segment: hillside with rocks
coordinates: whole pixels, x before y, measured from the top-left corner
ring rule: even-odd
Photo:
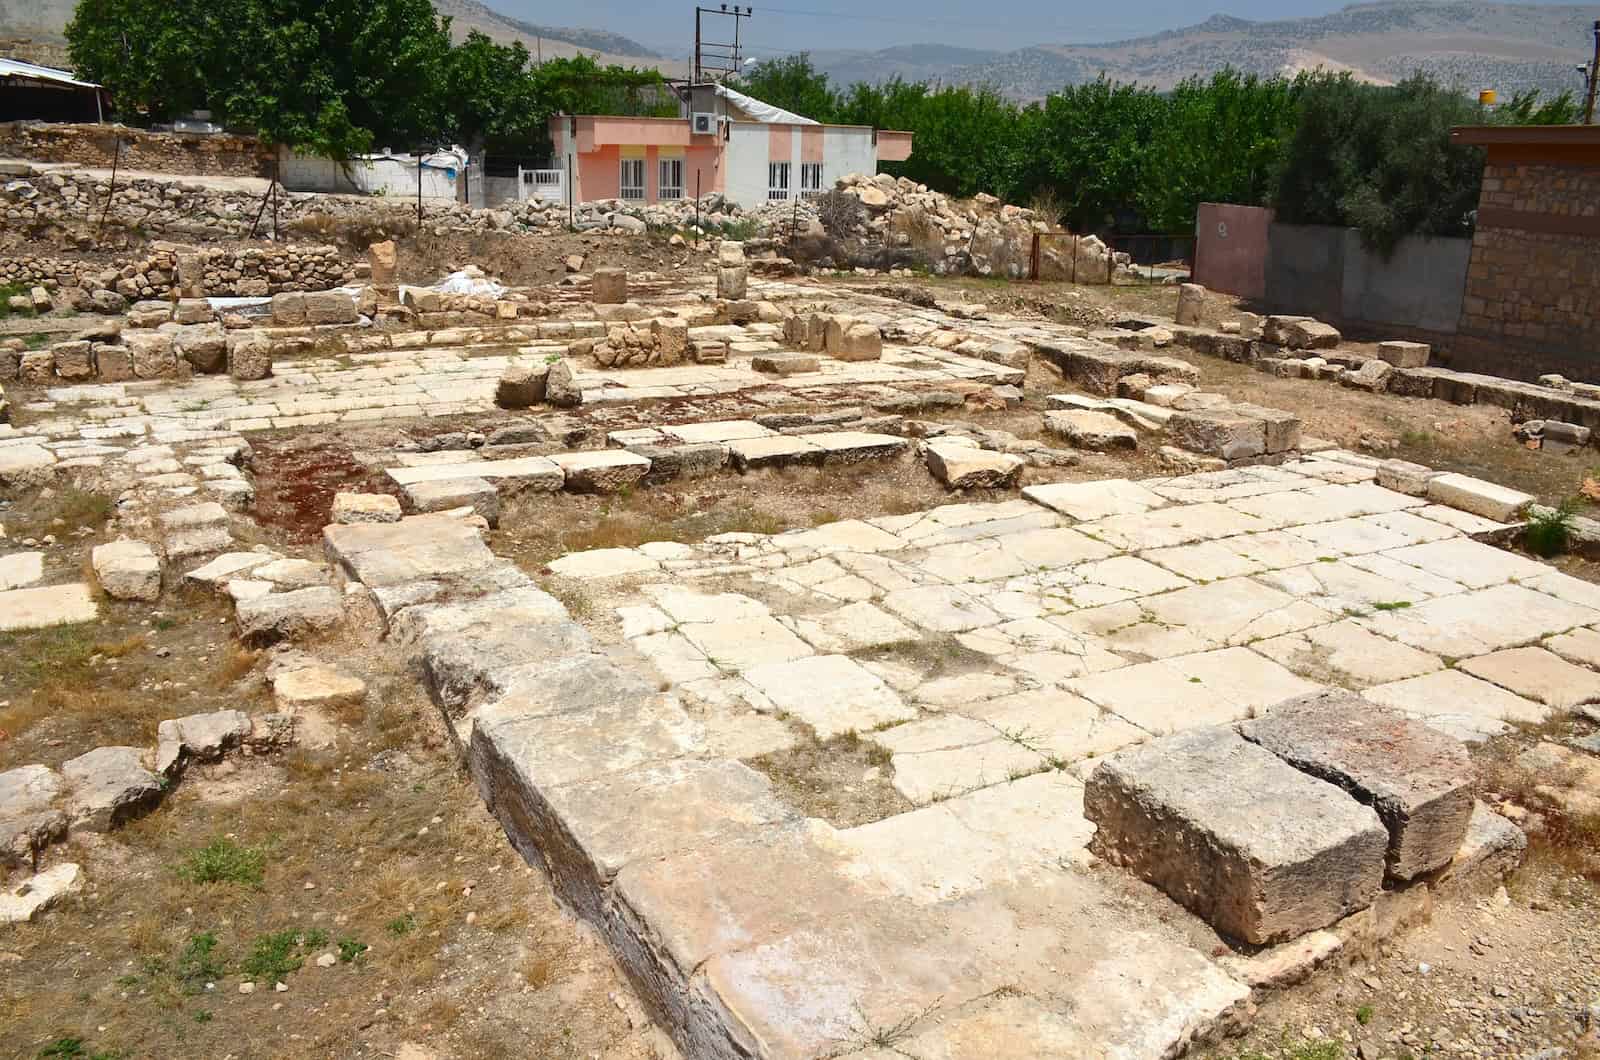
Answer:
[[[1258,22],[1218,14],[1197,25],[1130,40],[1091,44],[1042,44],[1004,53],[976,53],[972,58],[953,61],[942,46],[899,47],[878,52],[814,52],[815,63],[837,81],[907,79],[992,85],[1013,99],[1037,99],[1066,84],[1088,81],[1101,75],[1163,89],[1226,66],[1263,76],[1314,69],[1347,70],[1366,80],[1384,83],[1399,80],[1419,69],[1469,90],[1491,86],[1505,95],[1532,87],[1548,93],[1583,87],[1572,67],[1588,57],[1593,7],[1409,0],[1384,0],[1378,3],[1354,4],[1327,16]]]

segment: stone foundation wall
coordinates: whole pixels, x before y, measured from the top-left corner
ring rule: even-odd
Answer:
[[[120,137],[123,152],[120,167],[125,169],[180,174],[252,177],[270,175],[272,152],[253,137],[155,132],[110,125],[52,124],[9,122],[0,124],[0,156],[47,162],[69,163],[109,169]]]
[[[0,257],[0,285],[42,286],[69,304],[87,301],[96,292],[111,291],[127,300],[170,298],[178,284],[179,257],[192,261],[196,279],[185,276],[186,282],[198,285],[195,292],[210,296],[260,297],[290,291],[320,291],[354,282],[362,270],[357,263],[341,261],[337,248],[330,245],[272,245],[241,248],[217,247],[194,248],[155,242],[148,254],[122,262],[109,264],[46,257],[24,256]]]
[[[1600,354],[1600,168],[1522,163],[1486,167],[1459,328],[1466,335],[1507,340],[1521,349],[1547,352],[1556,359],[1507,356],[1519,363],[1499,370],[1524,374],[1555,370],[1586,378],[1595,375]]]

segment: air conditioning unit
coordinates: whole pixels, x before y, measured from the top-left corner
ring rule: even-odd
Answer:
[[[692,133],[698,135],[710,135],[716,133],[719,119],[718,115],[713,112],[698,112],[691,115],[692,127]]]

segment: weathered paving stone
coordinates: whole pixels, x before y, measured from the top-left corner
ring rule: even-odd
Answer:
[[[407,487],[419,484],[469,478],[478,478],[491,481],[505,481],[520,489],[555,491],[562,488],[564,477],[559,466],[551,459],[539,455],[509,459],[468,461],[388,469],[386,473],[398,486]]]
[[[1145,730],[1157,735],[1240,720],[1252,711],[1316,691],[1317,687],[1242,646],[1182,655],[1072,679],[1064,687]]]
[[[41,628],[65,624],[93,621],[99,614],[91,588],[82,582],[58,585],[38,586],[0,592],[0,632],[15,630]]]
[[[498,525],[499,507],[499,493],[494,483],[480,477],[466,477],[416,483],[402,488],[408,508],[420,514],[451,511],[463,507],[469,508],[492,526]]]
[[[122,539],[94,547],[91,553],[91,564],[102,589],[114,599],[152,601],[159,599],[162,583],[161,563],[149,545],[144,542],[130,539]]]
[[[1456,508],[1484,518],[1502,522],[1513,522],[1519,513],[1536,499],[1531,495],[1458,473],[1445,473],[1429,479],[1426,496],[1432,502]]]
[[[824,655],[759,665],[744,671],[744,678],[771,701],[776,709],[790,714],[813,729],[821,740],[848,732],[865,732],[891,723],[914,718],[918,712],[876,676],[846,655]]]
[[[1092,410],[1047,411],[1044,424],[1046,430],[1063,438],[1075,448],[1097,451],[1130,450],[1137,448],[1138,440],[1137,432],[1112,415]]]
[[[1174,444],[1190,451],[1231,460],[1263,455],[1267,450],[1267,425],[1265,421],[1235,412],[1219,411],[1178,412],[1167,421],[1167,434]]]
[[[508,611],[455,630],[433,632],[423,639],[421,655],[422,670],[431,693],[448,716],[455,717],[480,700],[503,691],[508,681],[527,668],[535,668],[593,650],[592,641],[580,625],[562,618],[530,622]]]
[[[600,450],[559,454],[553,458],[565,475],[564,488],[570,492],[612,493],[635,486],[650,472],[651,464],[648,459],[624,450]]]
[[[1015,486],[1025,464],[1024,460],[1016,455],[982,450],[975,447],[937,441],[928,444],[925,450],[925,460],[931,474],[942,484],[954,490],[1007,488]]]
[[[1539,723],[1548,715],[1548,708],[1457,670],[1445,669],[1431,674],[1367,688],[1362,694],[1367,699],[1417,717],[1442,731],[1468,742],[1475,742],[1509,731],[1508,722]]]
[[[31,921],[37,914],[51,907],[64,896],[81,890],[83,877],[80,867],[74,863],[61,863],[47,870],[13,883],[8,881],[5,890],[0,891],[0,923],[23,923]]]
[[[30,586],[43,578],[43,553],[34,551],[14,553],[0,557],[0,592]]]
[[[887,594],[883,601],[884,607],[915,625],[937,633],[958,633],[1001,622],[1000,616],[969,593],[952,586],[930,585],[901,589]]]
[[[1443,661],[1437,657],[1380,636],[1351,621],[1344,621],[1254,642],[1250,647],[1299,675],[1314,681],[1341,685],[1358,689],[1426,674],[1443,668]]]
[[[827,465],[850,464],[872,459],[883,459],[896,455],[907,447],[907,440],[898,436],[858,431],[839,431],[835,432],[795,436],[799,440],[815,445],[822,450],[822,464]]]
[[[1165,506],[1168,500],[1141,484],[1119,479],[1110,479],[1090,482],[1058,483],[1028,486],[1022,491],[1025,498],[1079,521],[1091,521],[1119,515],[1136,514]]]
[[[143,766],[144,751],[136,747],[108,746],[98,748],[63,763],[61,773],[68,789],[67,808],[73,830],[100,832],[108,831],[153,805],[160,797],[163,787],[162,779]]]
[[[497,561],[476,529],[462,520],[443,515],[420,515],[389,524],[330,526],[324,529],[324,548],[331,561],[340,564],[349,576],[369,586],[389,586],[441,577],[464,575],[485,570]]]
[[[1099,828],[1090,848],[1102,858],[1128,868],[1228,935],[1252,944],[1280,942],[1328,925],[1371,903],[1381,887],[1388,834],[1377,814],[1335,786],[1298,771],[1267,750],[1243,739],[1231,727],[1182,732],[1109,757],[1091,775],[1085,788],[1085,814]]]
[[[794,436],[740,438],[728,441],[732,463],[741,472],[769,467],[798,466],[821,466],[826,456],[826,450],[813,442]]]
[[[559,575],[581,578],[602,578],[656,572],[661,569],[660,563],[639,550],[626,548],[609,548],[588,550],[569,554],[549,563],[551,571]]]
[[[1548,651],[1533,646],[1503,650],[1459,662],[1459,669],[1522,696],[1558,709],[1567,709],[1588,703],[1600,702],[1600,674],[1573,664]]]
[[[281,593],[275,593],[237,603],[236,617],[240,638],[253,642],[266,643],[284,639],[298,639],[331,629],[343,619],[343,611],[339,593],[331,587],[317,586]]]
[[[366,684],[359,678],[329,665],[317,665],[286,670],[277,674],[272,680],[274,698],[283,709],[335,709],[357,705],[366,698]]]
[[[186,581],[216,589],[232,579],[242,576],[252,569],[280,558],[275,552],[233,552],[223,554],[204,564],[191,570],[183,576]]]
[[[13,868],[33,864],[41,850],[65,837],[68,825],[67,815],[53,805],[64,789],[64,783],[59,774],[45,766],[34,764],[0,773],[0,866]]]
[[[332,522],[340,524],[371,523],[397,523],[402,515],[398,499],[391,495],[341,491],[335,494],[331,512]]]
[[[238,746],[251,735],[252,725],[248,716],[239,710],[226,709],[218,711],[165,720],[158,727],[158,739],[155,772],[170,776],[177,766],[188,760],[210,761],[220,758],[228,751]]]
[[[1479,801],[1474,804],[1465,838],[1454,859],[1432,882],[1435,890],[1450,889],[1489,890],[1503,879],[1521,863],[1527,846],[1527,835],[1518,827]]]
[[[716,667],[730,671],[743,671],[773,663],[787,663],[813,654],[809,646],[775,619],[764,615],[748,615],[719,621],[684,623],[678,631]]]
[[[820,369],[820,358],[813,354],[775,352],[754,355],[751,360],[752,370],[764,373],[783,376],[814,372]]]
[[[1044,754],[982,722],[952,713],[872,732],[868,739],[892,754],[894,787],[912,803],[919,806],[1044,770],[1048,763]]]
[[[1296,768],[1339,786],[1376,810],[1389,832],[1387,873],[1394,878],[1407,881],[1446,865],[1455,855],[1465,835],[1474,800],[1474,768],[1463,744],[1421,723],[1343,691],[1316,694],[1283,704],[1237,726],[1243,737],[1266,748]]]

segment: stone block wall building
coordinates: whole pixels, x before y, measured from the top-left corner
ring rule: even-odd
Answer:
[[[1519,374],[1517,360],[1534,360],[1543,371],[1559,371],[1584,380],[1600,378],[1600,126],[1485,126],[1453,129],[1453,141],[1486,147],[1485,169],[1458,330],[1460,335],[1503,343],[1507,362],[1502,374]]]

